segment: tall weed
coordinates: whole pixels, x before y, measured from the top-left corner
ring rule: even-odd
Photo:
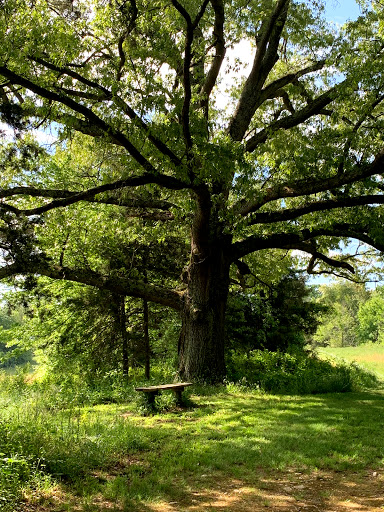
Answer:
[[[8,457],[3,453],[0,453],[0,512],[14,512],[16,504],[21,500],[21,489],[23,484],[28,481],[31,475],[31,467],[28,460],[20,456]]]
[[[232,353],[228,366],[229,380],[259,388],[264,391],[276,393],[314,394],[338,392],[349,392],[377,386],[378,380],[374,375],[364,370],[354,363],[338,362],[320,359],[313,355],[302,352],[292,353],[272,352],[259,350],[255,350],[246,354]]]
[[[128,385],[120,379],[108,381],[102,380],[98,384],[83,382],[79,377],[71,376],[61,382],[54,378],[47,378],[40,381],[36,380],[26,371],[19,371],[7,376],[3,371],[0,377],[0,512],[9,512],[17,510],[17,503],[22,499],[22,488],[41,486],[49,474],[55,479],[74,482],[80,479],[91,470],[107,463],[113,464],[115,453],[129,453],[146,448],[145,438],[129,427],[118,412],[106,415],[91,408],[95,404],[103,404],[107,402],[122,402],[131,399],[134,393],[132,384]]]

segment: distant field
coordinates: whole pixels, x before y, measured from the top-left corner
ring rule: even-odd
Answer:
[[[357,347],[333,348],[324,348],[318,349],[319,355],[328,356],[339,358],[348,361],[354,361],[370,371],[375,373],[380,379],[384,381],[384,345],[364,345]]]

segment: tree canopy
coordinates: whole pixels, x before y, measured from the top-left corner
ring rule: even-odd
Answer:
[[[220,381],[225,374],[224,349],[224,320],[228,292],[237,274],[243,284],[250,276],[263,274],[263,265],[275,265],[283,250],[308,253],[307,268],[309,272],[335,272],[343,276],[357,271],[352,255],[335,256],[335,249],[351,238],[379,251],[384,250],[383,223],[383,180],[384,20],[381,2],[362,3],[363,15],[339,30],[325,22],[322,2],[293,0],[92,0],[2,0],[0,18],[2,44],[0,50],[0,119],[13,129],[14,136],[2,138],[0,197],[2,267],[0,277],[38,276],[75,281],[125,296],[140,297],[179,311],[182,317],[179,352],[181,378]],[[180,279],[150,271],[144,276],[145,260],[135,265],[134,248],[139,242],[156,251],[147,241],[162,243],[170,238],[179,242],[168,253],[175,261],[164,266],[180,271]],[[41,141],[41,130],[52,135],[52,145],[47,149]],[[249,48],[249,55],[230,57],[240,44]]]

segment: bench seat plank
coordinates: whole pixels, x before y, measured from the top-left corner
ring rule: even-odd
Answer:
[[[162,385],[157,385],[145,387],[136,387],[135,389],[136,391],[149,392],[154,392],[160,390],[165,390],[170,389],[172,390],[183,389],[188,386],[192,386],[192,383],[185,382],[183,383],[168,384]]]
[[[140,391],[145,393],[148,403],[152,406],[154,405],[156,396],[158,395],[160,391],[167,390],[174,390],[176,397],[176,403],[181,406],[183,403],[182,394],[185,387],[193,385],[192,383],[186,382],[181,383],[167,384],[162,385],[158,385],[143,387],[136,387],[135,390]]]

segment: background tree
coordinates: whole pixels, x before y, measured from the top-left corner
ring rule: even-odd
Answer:
[[[360,343],[375,342],[383,343],[384,339],[384,291],[383,287],[378,287],[377,289],[371,292],[369,297],[365,302],[360,304],[358,315],[359,325],[359,335]]]
[[[0,368],[6,368],[31,362],[32,358],[32,351],[23,348],[19,348],[16,344],[12,343],[13,335],[13,329],[17,329],[24,321],[23,309],[20,307],[10,310],[3,300],[0,310]]]
[[[157,361],[172,360],[177,349],[178,335],[174,332],[166,336],[174,320],[162,306],[154,305],[145,307],[143,300],[114,293],[108,290],[86,287],[66,281],[34,280],[26,279],[23,283],[19,278],[17,285],[23,291],[7,293],[9,310],[25,311],[27,319],[8,334],[12,344],[35,350],[39,360],[49,361],[49,367],[55,371],[79,371],[90,378],[95,375],[101,375],[117,370],[125,376],[129,374],[129,367],[143,367],[149,379],[151,359],[155,354]],[[114,250],[114,243],[107,243],[107,234],[104,235],[105,248],[100,248],[98,254],[104,265],[109,267],[109,273],[124,268],[132,274],[149,274],[153,281],[165,282],[177,278],[177,253],[181,250],[182,242],[171,237],[146,243],[142,231],[141,242],[137,239]],[[169,346],[164,348],[165,338]]]
[[[179,346],[179,371],[181,378],[220,381],[225,374],[225,312],[233,266],[247,268],[250,253],[275,249],[309,253],[308,271],[353,273],[353,261],[332,256],[341,243],[352,237],[381,251],[384,247],[382,231],[383,174],[383,22],[381,5],[376,3],[358,19],[337,33],[323,20],[321,3],[290,0],[203,0],[72,1],[70,10],[60,2],[4,0],[0,16],[1,44],[0,59],[1,120],[14,128],[15,140],[2,145],[1,160],[1,247],[4,264],[0,278],[29,274],[73,281],[125,296],[140,298],[178,310],[183,321]],[[113,240],[115,249],[138,234],[139,218],[153,221],[154,238],[165,231],[184,241],[189,238],[189,255],[184,253],[184,271],[178,285],[168,281],[162,286],[125,265],[112,268],[102,256],[103,248]],[[227,107],[220,105],[220,81],[226,70],[225,52],[239,42],[249,41],[252,64],[247,76],[234,81]],[[59,148],[44,152],[28,133],[43,128],[58,133]]]
[[[360,311],[369,298],[369,294],[364,285],[348,281],[331,284],[333,285],[324,285],[320,287],[320,303],[324,306],[325,312],[322,316],[321,323],[316,333],[313,338],[314,344],[322,346],[332,346],[336,347],[355,346],[361,343],[361,338],[359,334],[360,328]]]
[[[315,333],[319,322],[318,317],[325,307],[316,301],[314,290],[305,284],[305,278],[291,270],[284,275],[276,282],[267,287],[239,292],[232,292],[228,299],[227,326],[228,349],[249,352],[255,349],[262,349],[273,351],[302,350],[309,341],[309,336]]]

